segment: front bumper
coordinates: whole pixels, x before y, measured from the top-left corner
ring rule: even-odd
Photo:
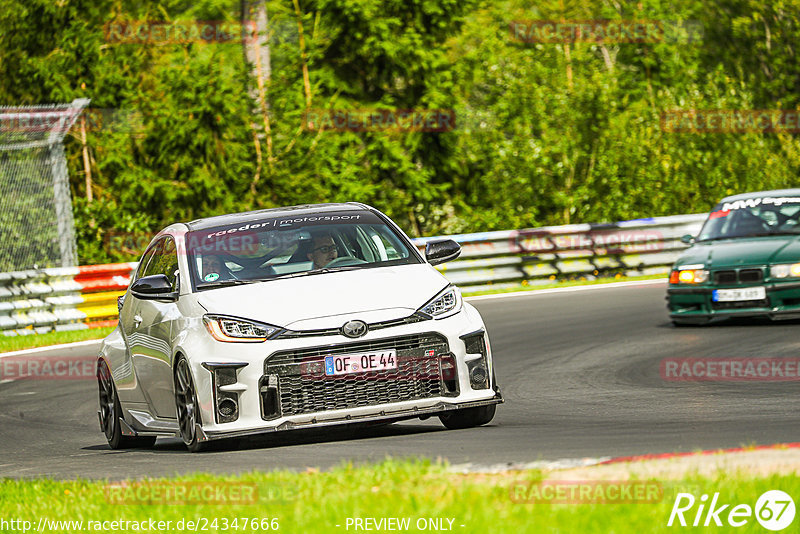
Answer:
[[[409,408],[404,408],[396,404],[390,404],[383,407],[372,407],[374,413],[368,413],[361,415],[348,414],[344,415],[331,412],[327,412],[309,421],[303,422],[295,422],[288,420],[278,426],[246,430],[206,431],[198,425],[198,441],[205,441],[248,436],[280,431],[305,429],[350,424],[378,422],[394,422],[428,416],[435,416],[449,411],[483,406],[504,403],[499,388],[491,399],[456,404],[447,402],[438,402],[432,406],[421,408],[415,405]]]
[[[762,301],[748,301],[724,304],[714,303],[711,295],[715,289],[740,289],[748,285],[692,286],[669,284],[666,296],[670,319],[679,322],[700,324],[737,317],[767,317],[774,320],[800,318],[800,282],[767,282],[753,285],[763,286],[766,290],[766,299]]]
[[[369,332],[357,342],[380,343],[387,339],[435,333],[447,342],[446,354],[455,362],[454,379],[457,384],[456,391],[434,390],[413,398],[375,400],[375,394],[384,385],[361,382],[364,395],[370,394],[368,405],[359,404],[342,409],[340,404],[330,402],[331,409],[312,411],[304,409],[286,416],[281,410],[272,415],[265,414],[265,391],[274,379],[297,381],[298,377],[270,376],[268,363],[276,355],[294,351],[301,352],[313,348],[327,347],[335,351],[337,347],[354,343],[353,339],[338,335],[270,340],[264,343],[252,344],[205,342],[204,346],[188,347],[182,352],[189,357],[196,386],[202,424],[198,428],[201,441],[287,430],[366,422],[394,421],[436,415],[452,410],[502,403],[503,399],[494,380],[493,363],[488,337],[484,332],[487,387],[473,389],[469,373],[477,356],[468,352],[464,338],[484,330],[482,319],[473,307],[466,303],[460,312],[448,318],[404,324]],[[235,421],[220,422],[219,396],[221,391],[235,394],[237,409]],[[225,363],[239,367],[221,388],[210,367]],[[320,406],[320,391],[315,391],[313,401],[308,399],[294,386],[292,402],[307,406]],[[326,384],[320,384],[334,395],[337,383]],[[356,389],[356,396],[363,391]]]

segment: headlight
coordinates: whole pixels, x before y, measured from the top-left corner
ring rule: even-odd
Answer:
[[[454,286],[449,286],[430,301],[418,310],[420,312],[434,318],[442,318],[456,313],[461,310],[462,300],[460,290]]]
[[[681,267],[674,270],[670,273],[669,283],[674,284],[698,284],[706,282],[709,276],[709,271],[702,269],[692,268],[688,269]]]
[[[770,271],[770,276],[773,278],[788,278],[786,277],[800,278],[800,263],[796,263],[794,264],[783,264],[775,265],[771,266]]]
[[[207,315],[203,317],[206,327],[209,332],[216,340],[224,342],[263,342],[281,328],[266,324],[239,318],[217,315]]]

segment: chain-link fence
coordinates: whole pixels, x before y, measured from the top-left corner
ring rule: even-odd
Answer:
[[[0,107],[0,223],[0,272],[59,266],[73,266],[77,263],[75,236],[66,160],[62,140],[90,100],[78,99],[69,104],[16,107]]]

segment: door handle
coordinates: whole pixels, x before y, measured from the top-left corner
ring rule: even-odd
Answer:
[[[135,316],[134,314],[134,319],[135,327],[138,328],[142,322],[143,320],[141,316],[137,314]]]

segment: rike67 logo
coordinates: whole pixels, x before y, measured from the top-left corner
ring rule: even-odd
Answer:
[[[752,521],[753,516],[762,527],[771,531],[779,531],[785,529],[793,522],[796,512],[794,500],[785,492],[778,490],[770,490],[762,494],[757,500],[754,507],[744,503],[734,505],[720,500],[720,493],[714,493],[710,501],[707,494],[701,495],[699,499],[689,493],[681,493],[677,495],[666,526],[719,526],[742,527]]]

